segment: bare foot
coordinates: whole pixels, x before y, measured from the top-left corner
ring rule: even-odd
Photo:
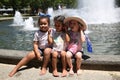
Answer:
[[[67,71],[65,70],[64,69],[61,75],[62,77],[66,77],[67,75]]]
[[[12,70],[9,74],[8,76],[11,77],[18,71],[16,70]]]
[[[57,71],[55,69],[53,72],[53,76],[55,77],[59,77],[59,75]]]
[[[69,73],[69,75],[74,75],[74,71],[72,70],[70,70]]]
[[[41,73],[40,71],[40,75],[45,75],[47,71],[46,68],[42,68]]]
[[[78,69],[80,70],[77,70],[77,75],[81,75],[82,74],[82,70]]]

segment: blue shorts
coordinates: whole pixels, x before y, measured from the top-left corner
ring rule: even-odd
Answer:
[[[46,48],[45,49],[42,49],[38,48],[39,51],[41,56],[44,56],[44,51]],[[52,47],[47,47],[47,48],[51,48]]]
[[[41,56],[43,56],[44,53],[44,49],[42,49],[38,48]]]

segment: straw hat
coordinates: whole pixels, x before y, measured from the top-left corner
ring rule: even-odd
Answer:
[[[69,23],[69,21],[73,20],[77,21],[81,24],[83,28],[81,28],[85,31],[87,27],[87,26],[84,20],[78,17],[67,17],[67,19],[66,17],[64,21],[65,25],[67,23]]]

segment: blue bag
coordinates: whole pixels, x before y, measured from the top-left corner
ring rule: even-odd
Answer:
[[[85,34],[86,38],[87,51],[91,53],[93,52],[92,48],[92,44],[88,36],[86,35]]]

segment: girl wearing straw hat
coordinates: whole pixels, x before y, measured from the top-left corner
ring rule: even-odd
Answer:
[[[83,51],[82,44],[85,40],[85,38],[84,31],[85,31],[87,26],[86,26],[85,22],[81,19],[77,17],[69,17],[65,19],[64,21],[65,25],[66,23],[68,28],[69,28],[68,34],[70,38],[70,41],[67,47],[67,51],[66,56],[68,65],[70,69],[69,72],[70,75],[73,75],[74,74],[72,62],[72,57],[76,58],[75,59],[76,67],[76,71],[78,75],[81,74],[82,70],[81,72],[80,66],[81,68],[82,57]]]

